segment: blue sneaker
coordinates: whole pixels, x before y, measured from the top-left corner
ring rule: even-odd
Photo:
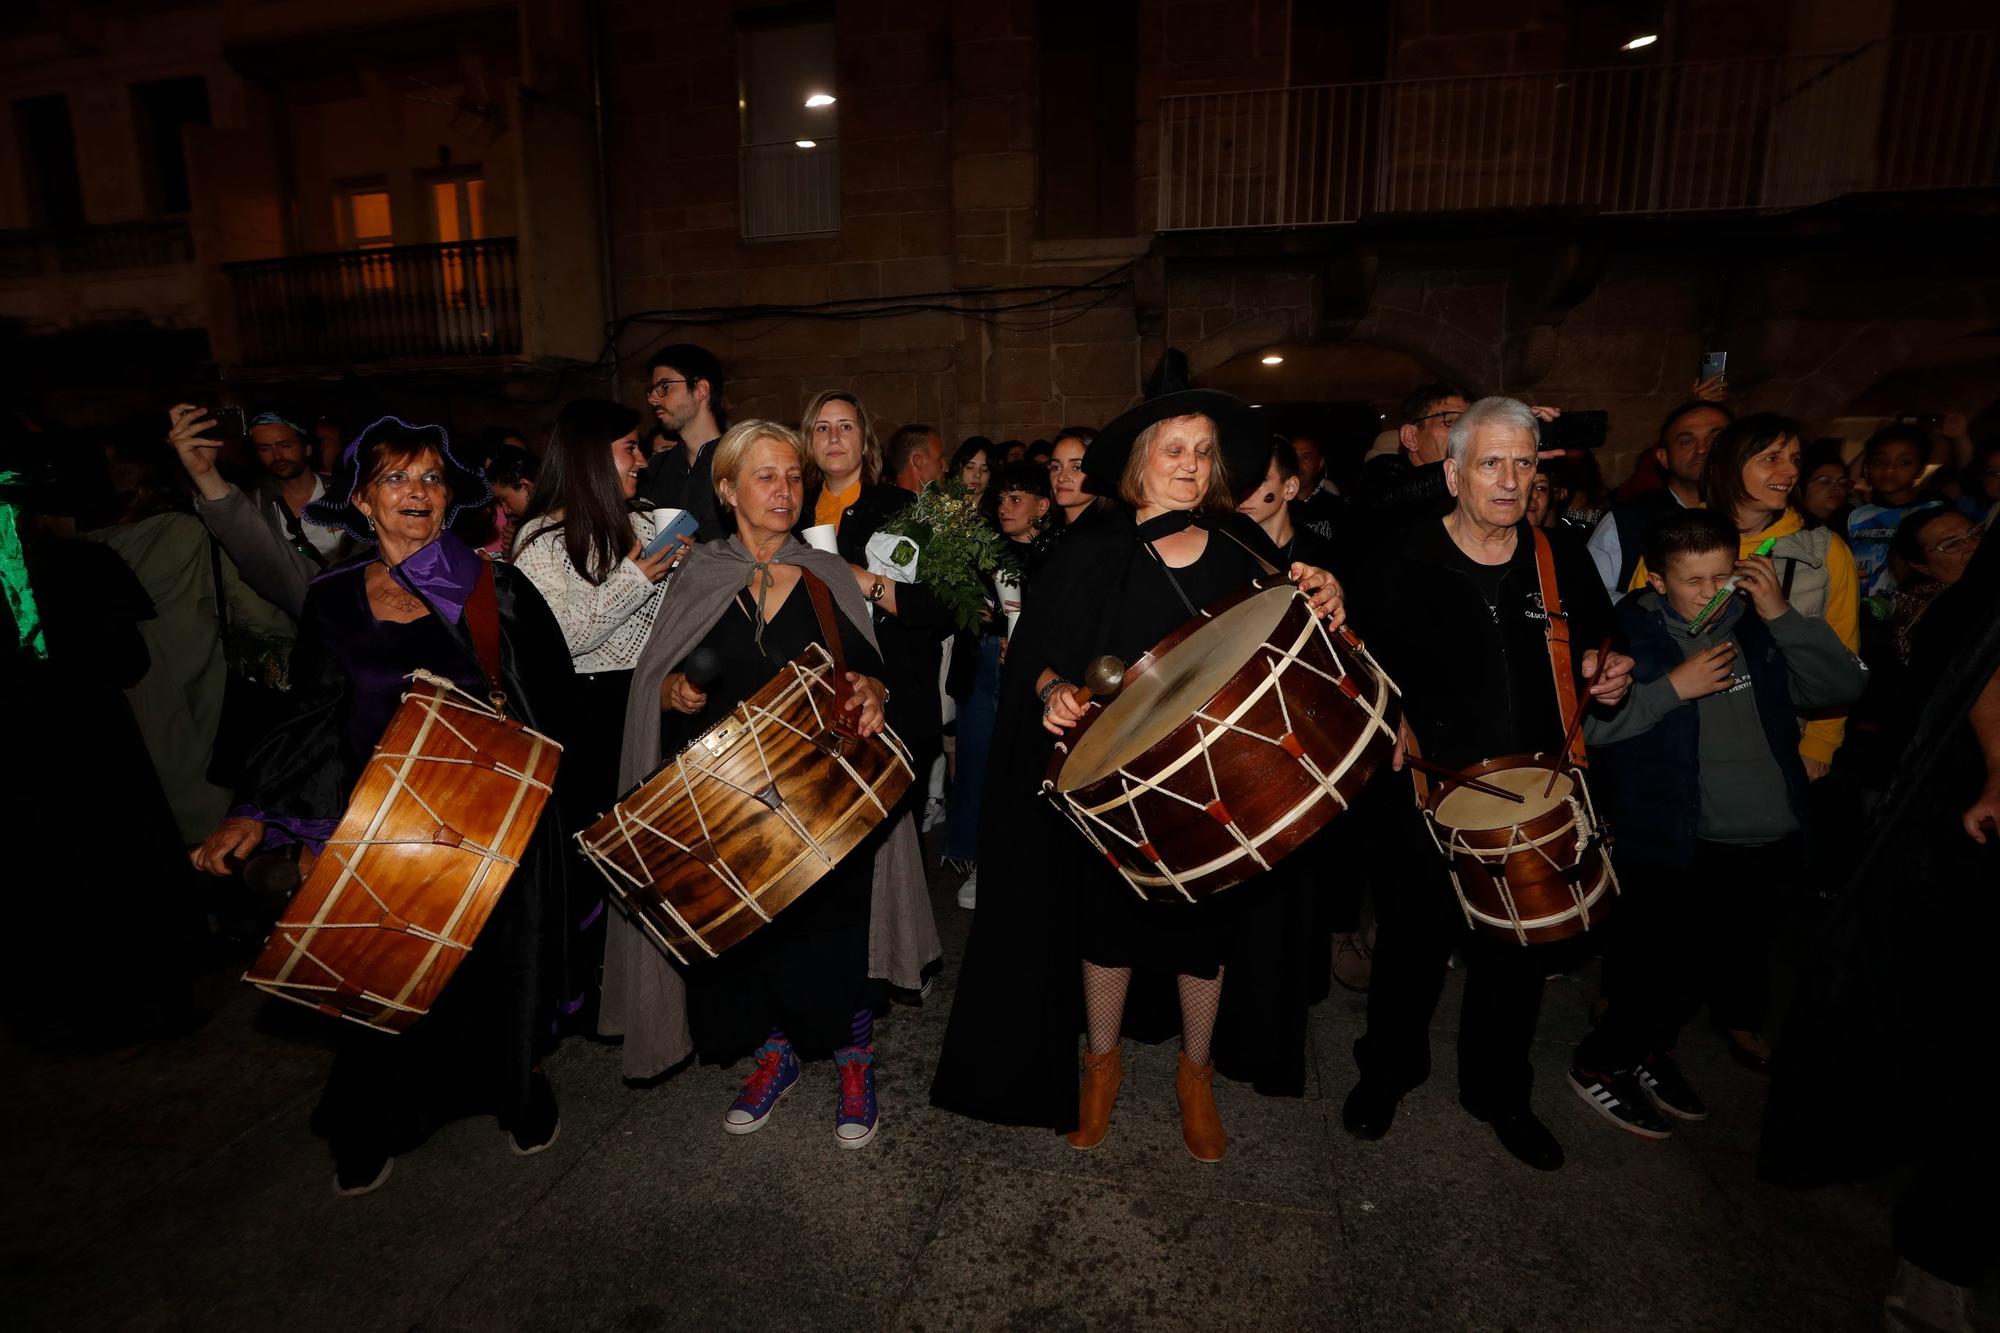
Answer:
[[[840,1096],[835,1129],[837,1144],[844,1149],[859,1149],[871,1142],[878,1127],[879,1117],[873,1068],[873,1050],[871,1046],[851,1047],[836,1052],[835,1057],[840,1079]]]
[[[755,1054],[756,1066],[725,1115],[723,1128],[731,1134],[749,1134],[763,1127],[778,1103],[796,1084],[800,1076],[800,1067],[789,1041],[767,1041]]]

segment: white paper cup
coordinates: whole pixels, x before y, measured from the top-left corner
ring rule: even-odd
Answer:
[[[805,529],[801,535],[807,544],[817,549],[831,553],[838,553],[836,537],[837,525],[831,524],[820,524]]]

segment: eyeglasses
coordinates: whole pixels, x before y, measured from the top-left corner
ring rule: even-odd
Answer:
[[[1926,554],[1956,554],[1977,545],[1986,531],[1986,524],[1980,524],[1963,533],[1943,540],[1925,549]]]
[[[1453,426],[1463,414],[1462,410],[1448,410],[1435,412],[1414,419],[1408,424],[1419,425],[1429,420],[1440,419],[1446,428]]]
[[[647,392],[647,397],[663,397],[672,385],[679,384],[689,385],[699,381],[688,379],[674,379],[668,378],[652,382]]]

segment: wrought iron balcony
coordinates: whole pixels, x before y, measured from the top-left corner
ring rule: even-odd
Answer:
[[[2000,185],[2000,33],[1988,31],[1874,41],[1851,51],[1674,65],[1612,67],[1474,77],[1414,79],[1163,98],[1159,130],[1158,231],[1351,224],[1369,216],[1499,209],[1568,208],[1607,214],[1670,214],[1717,210],[1787,210],[1862,192],[1931,190]]]
[[[95,275],[145,269],[182,267],[194,263],[193,247],[187,222],[175,217],[42,230],[0,232],[0,282],[35,280],[52,275]]]
[[[248,366],[336,366],[383,361],[475,359],[519,355],[522,345],[516,238],[505,237],[463,242],[374,248],[224,265],[232,289],[242,363]]]

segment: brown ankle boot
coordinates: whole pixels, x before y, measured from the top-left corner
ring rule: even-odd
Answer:
[[[1179,1056],[1176,1089],[1182,1117],[1184,1141],[1190,1153],[1198,1162],[1211,1163],[1221,1160],[1226,1150],[1227,1138],[1214,1103],[1212,1093],[1213,1064],[1193,1065],[1183,1053]]]
[[[1080,1098],[1078,1128],[1065,1136],[1070,1147],[1086,1152],[1099,1145],[1107,1134],[1112,1108],[1122,1080],[1121,1047],[1115,1047],[1102,1055],[1086,1053]]]

